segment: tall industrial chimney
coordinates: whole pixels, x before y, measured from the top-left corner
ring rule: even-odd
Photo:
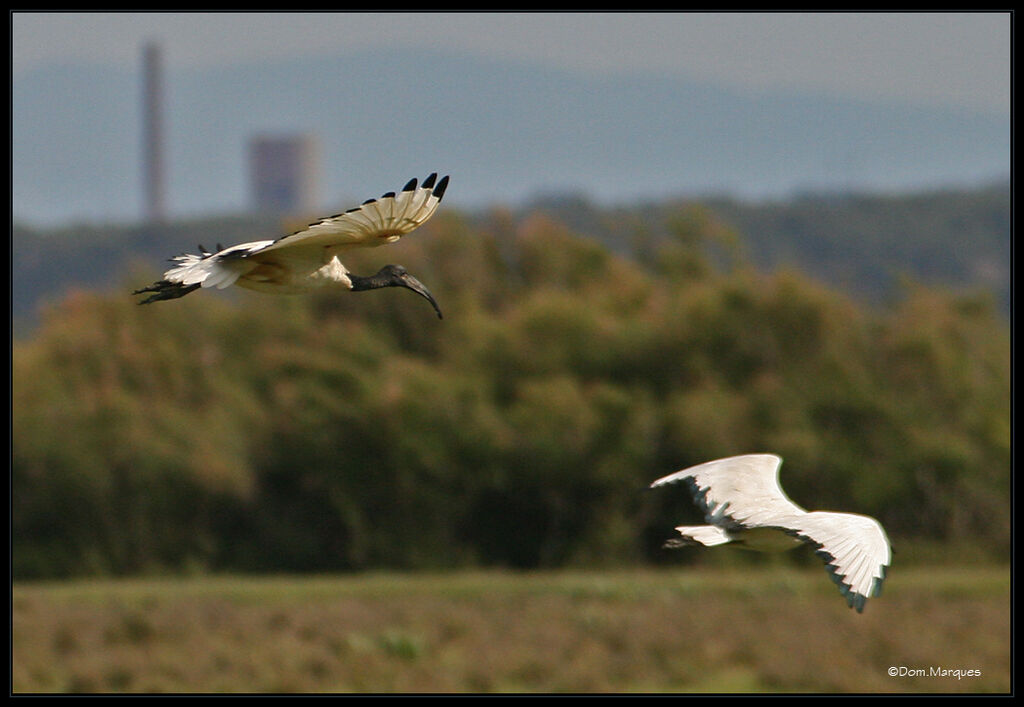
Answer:
[[[149,43],[143,47],[143,155],[145,218],[150,222],[159,223],[165,220],[165,199],[162,108],[163,103],[162,68],[160,47],[153,43]]]

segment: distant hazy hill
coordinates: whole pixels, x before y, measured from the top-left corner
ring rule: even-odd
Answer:
[[[807,189],[914,189],[937,185],[967,185],[1009,174],[1010,130],[1008,117],[889,103],[845,100],[818,93],[746,93],[657,74],[606,78],[434,52],[384,50],[209,70],[173,70],[166,77],[169,205],[175,215],[236,213],[247,207],[246,142],[256,132],[303,130],[319,134],[322,151],[324,209],[329,211],[400,186],[407,178],[435,170],[452,173],[451,203],[465,207],[501,202],[512,204],[550,190],[579,193],[604,205],[693,193],[776,197]],[[82,64],[44,67],[18,77],[13,86],[13,207],[16,220],[53,225],[74,218],[101,221],[134,219],[141,211],[140,73]]]
[[[792,266],[868,301],[877,301],[889,294],[898,278],[906,275],[934,285],[980,288],[992,292],[1008,311],[1010,280],[1010,188],[1003,183],[973,190],[927,192],[900,196],[842,195],[810,195],[783,201],[751,203],[729,199],[653,201],[633,207],[606,207],[578,197],[551,197],[536,200],[513,215],[518,219],[542,211],[580,235],[593,238],[626,255],[636,254],[639,233],[656,243],[670,234],[672,219],[681,210],[697,202],[715,218],[738,233],[751,259],[761,267]],[[13,311],[21,331],[41,299],[61,297],[70,286],[129,292],[131,285],[123,280],[131,263],[143,266],[147,278],[165,265],[168,257],[184,250],[194,251],[195,244],[230,244],[281,235],[279,222],[250,215],[173,222],[164,226],[122,225],[33,229],[15,225],[12,235]],[[488,209],[464,214],[472,222],[485,225],[492,216]]]

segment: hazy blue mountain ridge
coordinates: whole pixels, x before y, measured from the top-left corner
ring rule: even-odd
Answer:
[[[309,131],[320,136],[323,208],[330,212],[400,185],[406,178],[435,170],[453,173],[450,201],[465,207],[517,202],[551,190],[584,194],[602,204],[624,204],[637,199],[715,193],[749,197],[780,197],[796,191],[847,188],[904,190],[943,184],[966,185],[1009,174],[1009,118],[959,110],[851,100],[819,93],[758,93],[733,90],[659,74],[602,77],[437,52],[378,50],[339,55],[209,69],[171,69],[165,78],[168,204],[173,215],[236,213],[248,207],[246,143],[257,132]],[[15,218],[29,223],[55,223],[72,219],[129,221],[142,212],[140,73],[84,64],[42,67],[17,78],[13,88],[13,201]]]

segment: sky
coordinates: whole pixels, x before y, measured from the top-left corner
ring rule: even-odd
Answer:
[[[965,124],[1010,125],[1012,15],[1008,12],[946,13],[108,13],[12,12],[12,205],[16,217],[35,223],[131,218],[140,211],[141,124],[135,83],[126,93],[123,76],[140,81],[140,48],[157,44],[173,98],[236,67],[238,77],[313,58],[415,56],[417,51],[456,57],[461,69],[449,69],[445,110],[455,101],[463,110],[430,115],[449,129],[413,150],[403,143],[384,143],[391,153],[360,153],[355,147],[380,145],[381,136],[358,121],[373,115],[373,124],[402,130],[413,103],[391,105],[386,75],[380,83],[360,84],[365,100],[323,114],[324,95],[261,84],[244,95],[231,94],[232,83],[214,95],[182,100],[166,109],[167,199],[173,216],[245,209],[248,202],[243,137],[266,128],[313,131],[322,137],[323,193],[332,198],[384,178],[394,162],[438,159],[465,184],[448,201],[469,204],[519,201],[549,190],[605,195],[602,173],[614,171],[632,192],[614,192],[620,200],[703,188],[749,195],[782,194],[811,185],[823,189],[842,177],[851,188],[858,173],[869,188],[906,188],[946,183],[954,176],[969,182],[1002,170],[977,167],[991,161],[981,147],[967,147],[971,130],[954,127],[927,141],[928,125],[917,121],[897,150],[870,153],[864,139],[882,140],[898,129],[857,118],[860,102],[955,113]],[[727,128],[720,115],[711,128],[699,121],[710,108],[691,103],[666,107],[669,88],[649,89],[658,82],[675,86],[699,86],[765,106],[781,106],[794,97],[834,98],[850,108],[816,133],[798,126],[819,118],[814,109],[795,114],[734,112]],[[513,110],[496,118],[473,101],[490,94],[467,79],[479,67],[507,66],[523,75],[557,76],[562,89],[512,122]],[[655,91],[587,123],[595,130],[614,113],[616,143],[575,134],[560,144],[557,120],[574,105],[568,85],[607,85],[611,83]],[[710,156],[699,152],[687,130],[702,130],[707,146],[720,127]],[[358,84],[349,77],[333,75],[311,86]],[[496,101],[515,92],[490,78]],[[520,140],[518,154],[500,151],[513,134]],[[85,82],[100,76],[76,93],[59,77]],[[779,152],[757,162],[754,147]],[[252,107],[229,117],[214,108]],[[491,180],[495,164],[503,165],[501,186]],[[756,147],[743,140],[764,135]],[[951,154],[960,164],[940,162]]]
[[[1010,107],[1011,14],[1007,12],[971,13],[280,13],[12,13],[12,72],[14,79],[32,68],[54,61],[89,61],[134,68],[140,44],[159,38],[170,68],[192,68],[385,47],[458,50],[486,57],[515,60],[597,74],[656,71],[753,90],[820,90],[863,99],[899,99],[926,105],[966,108],[992,114],[1008,114]]]

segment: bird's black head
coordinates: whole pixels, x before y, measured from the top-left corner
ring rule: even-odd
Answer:
[[[399,265],[392,265],[388,264],[381,268],[375,275],[366,278],[348,274],[352,284],[351,291],[362,291],[384,287],[403,287],[411,290],[428,300],[437,314],[439,319],[443,318],[441,311],[433,296],[421,282],[407,272],[405,268]]]

